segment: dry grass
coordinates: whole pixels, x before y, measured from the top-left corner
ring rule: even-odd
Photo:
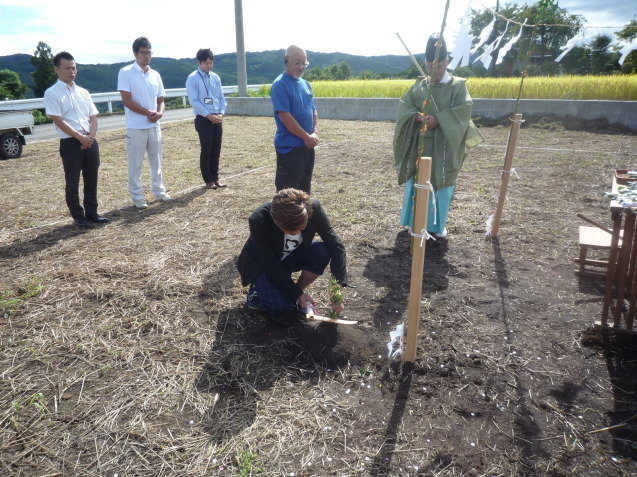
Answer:
[[[474,403],[498,375],[512,386],[493,390],[493,404],[520,403],[525,371],[550,380],[569,380],[557,363],[526,361],[502,350],[502,336],[532,335],[532,326],[516,313],[526,303],[529,308],[549,307],[563,319],[579,320],[578,330],[599,304],[569,287],[561,298],[556,276],[569,269],[563,263],[575,254],[574,215],[587,203],[595,209],[590,218],[604,220],[600,173],[635,160],[634,136],[612,136],[614,156],[582,131],[553,135],[527,129],[519,146],[553,148],[552,152],[521,153],[516,165],[522,176],[543,178],[514,184],[502,229],[516,239],[502,245],[502,253],[512,255],[508,279],[513,290],[501,296],[506,315],[495,322],[488,312],[499,303],[493,270],[501,261],[484,237],[484,221],[494,205],[507,129],[483,129],[487,142],[464,168],[453,214],[450,262],[439,278],[461,295],[448,296],[438,281],[426,283],[423,312],[430,321],[419,342],[420,358],[408,402],[395,397],[410,390],[384,358],[387,331],[403,318],[406,283],[397,269],[405,263],[397,222],[402,194],[391,168],[391,124],[323,120],[312,194],[321,199],[348,248],[352,281],[360,286],[346,295],[347,314],[362,321],[356,328],[275,326],[243,308],[244,295],[233,263],[246,237],[249,212],[274,194],[273,121],[269,118],[227,117],[221,171],[227,190],[204,191],[198,169],[197,135],[189,121],[164,125],[164,180],[175,200],[169,203],[152,202],[145,212],[132,208],[126,189],[126,161],[121,130],[101,133],[100,212],[113,219],[109,225],[81,231],[72,225],[64,202],[62,169],[55,140],[28,145],[22,159],[0,162],[0,265],[1,269],[0,382],[0,474],[27,476],[134,476],[511,475],[563,475],[560,469],[577,469],[578,461],[568,463],[569,456],[593,447],[599,460],[590,464],[600,471],[613,467],[597,438],[584,435],[586,426],[558,405],[531,397],[526,406],[544,406],[546,432],[537,439],[569,441],[557,452],[530,457],[510,418],[526,408],[511,406],[511,414],[470,426],[468,413],[449,400],[464,391]],[[478,360],[492,377],[459,385],[439,368],[461,370],[461,361]],[[600,356],[591,371],[607,390],[599,400],[610,399],[610,385]],[[319,304],[328,301],[326,276],[313,289]],[[445,334],[458,349],[472,351],[456,355],[436,340]],[[466,442],[453,442],[464,421],[468,427]],[[429,392],[414,384],[425,375],[433,382]],[[598,150],[582,158],[574,149]],[[604,422],[597,416],[589,424],[601,428]],[[469,442],[472,431],[486,439]],[[476,448],[488,455],[481,463]],[[571,427],[571,438],[559,433]],[[479,301],[492,294],[490,304]]]
[[[2,336],[2,401],[6,403],[1,419],[2,473],[34,475],[207,475],[223,467],[237,474],[242,456],[258,455],[255,469],[275,457],[278,468],[299,468],[325,458],[325,442],[344,439],[335,407],[347,415],[349,405],[335,401],[334,388],[306,385],[302,394],[281,403],[279,394],[289,393],[286,373],[273,372],[260,354],[265,347],[271,360],[271,344],[224,343],[224,327],[242,314],[243,295],[233,262],[246,236],[246,219],[253,208],[273,195],[274,158],[271,120],[241,117],[227,119],[221,177],[231,186],[224,191],[204,192],[197,164],[198,144],[191,122],[164,125],[165,181],[175,200],[167,204],[154,202],[143,213],[132,208],[126,189],[126,164],[122,131],[101,133],[100,212],[113,220],[108,226],[82,231],[71,225],[64,201],[62,169],[54,140],[29,145],[20,161],[3,161],[2,244],[3,290],[12,297],[23,284],[36,283],[43,291],[5,311]],[[349,199],[339,203],[341,217],[353,234],[368,234],[359,224],[379,221],[362,210],[381,193],[381,189],[359,202],[348,194],[349,185],[316,180],[315,188]],[[349,147],[341,124],[326,122],[326,149]],[[220,345],[228,359],[225,367],[200,376]],[[250,369],[265,369],[268,389],[257,395],[259,383],[246,380]],[[348,165],[335,165],[326,175],[339,173],[352,162],[359,166],[370,159],[364,156],[349,158]],[[229,396],[217,392],[216,373],[223,383],[239,383]],[[362,129],[387,129],[385,124],[360,125]],[[386,190],[396,189],[388,176]],[[278,345],[286,353],[285,341]],[[377,170],[386,166],[376,161]],[[235,391],[242,399],[233,400]]]

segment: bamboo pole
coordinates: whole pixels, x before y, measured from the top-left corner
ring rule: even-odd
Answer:
[[[504,167],[502,173],[502,181],[501,188],[493,224],[491,234],[494,238],[498,236],[499,228],[504,206],[509,181],[511,173],[511,167],[515,150],[518,134],[522,120],[522,114],[517,113],[512,123],[507,145]]]
[[[412,54],[407,46],[398,32],[396,34],[406,50],[408,54],[415,66],[423,77],[427,74],[423,71],[421,66],[416,59]]]
[[[416,358],[416,350],[420,313],[420,304],[423,278],[427,220],[430,191],[431,157],[421,157],[417,163],[417,172],[415,181],[416,195],[415,202],[413,234],[419,236],[420,240],[413,240],[412,266],[408,310],[407,333],[405,358],[406,362],[414,363]]]

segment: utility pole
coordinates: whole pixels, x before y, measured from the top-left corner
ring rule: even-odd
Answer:
[[[237,66],[238,95],[241,97],[247,96],[247,84],[246,59],[244,41],[243,18],[242,0],[235,0],[235,4],[236,42],[237,50],[236,54]]]

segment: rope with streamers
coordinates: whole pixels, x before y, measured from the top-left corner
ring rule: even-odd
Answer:
[[[512,168],[512,169],[508,171],[506,170],[502,170],[502,174],[509,174],[513,173],[516,177],[517,179],[521,179],[520,178],[516,170],[516,168]]]
[[[431,239],[436,240],[433,236],[426,231],[426,229],[421,230],[421,233],[419,234],[414,233],[412,227],[409,227],[409,232],[411,236],[416,238],[420,238],[420,247],[422,248],[425,240]],[[433,187],[430,181],[428,181],[423,184],[414,183],[413,187],[417,189],[432,191]],[[434,200],[434,215],[435,213],[435,209],[436,205]]]
[[[416,238],[420,238],[420,247],[422,248],[424,244],[424,241],[427,240],[431,239],[436,240],[436,238],[427,232],[426,229],[422,229],[420,234],[418,234],[414,233],[411,227],[409,227],[409,232],[412,237]]]

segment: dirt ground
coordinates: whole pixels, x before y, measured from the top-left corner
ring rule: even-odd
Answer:
[[[392,168],[392,122],[322,121],[312,195],[321,200],[347,248],[350,280],[355,287],[346,289],[346,317],[360,322],[350,326],[302,322],[293,314],[274,322],[247,308],[234,263],[247,234],[247,218],[251,210],[274,195],[273,119],[269,118],[226,117],[221,169],[227,190],[205,191],[198,173],[198,139],[190,121],[164,124],[164,179],[174,202],[151,202],[147,211],[134,210],[127,195],[124,130],[101,133],[100,210],[112,223],[82,231],[71,224],[64,201],[62,169],[54,140],[27,145],[22,159],[0,162],[0,475],[17,476],[637,476],[637,340],[622,333],[602,333],[591,328],[602,309],[603,282],[575,277],[579,212],[609,227],[608,191],[614,169],[637,167],[637,136],[609,130],[572,130],[551,121],[523,124],[498,239],[487,236],[485,221],[495,211],[509,127],[481,127],[486,142],[471,152],[460,175],[448,224],[449,239],[427,242],[416,362],[411,367],[388,357],[390,332],[406,321],[411,267],[410,235],[398,224],[402,195]],[[327,277],[322,277],[309,291],[321,307],[328,304]]]

